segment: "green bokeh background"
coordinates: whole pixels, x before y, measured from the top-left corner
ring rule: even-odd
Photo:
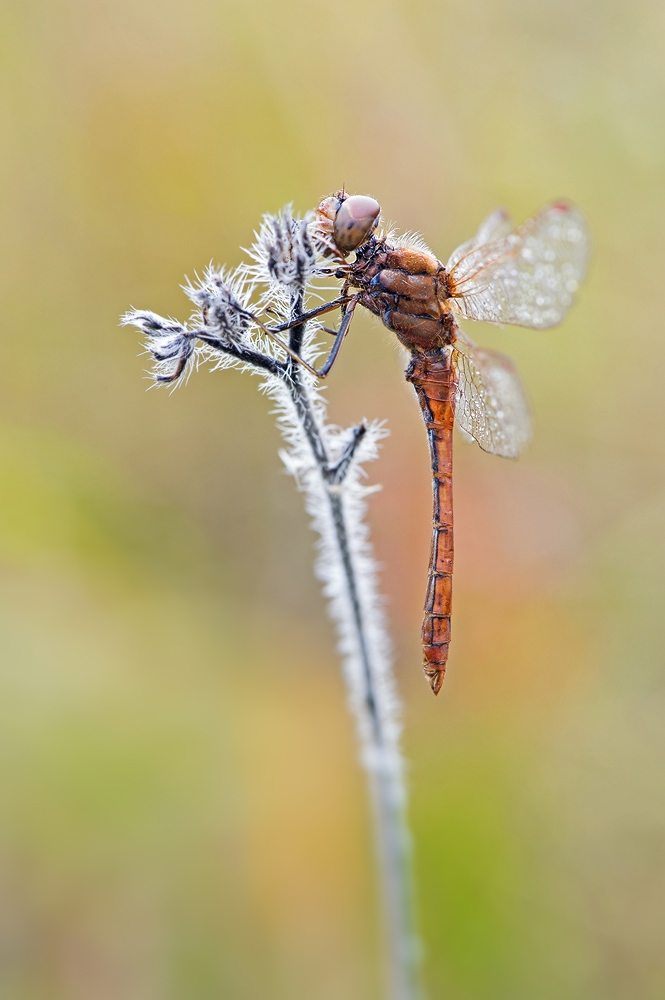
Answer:
[[[117,330],[118,315],[131,305],[185,318],[189,307],[178,285],[211,259],[236,264],[261,215],[290,201],[302,212],[339,185],[378,197],[388,218],[422,233],[443,260],[497,203],[521,219],[551,197],[569,196],[587,212],[595,244],[590,276],[566,325],[555,331],[473,329],[474,339],[511,353],[523,374],[534,412],[535,443],[517,464],[459,445],[456,455],[457,548],[454,641],[449,679],[435,702],[420,675],[418,641],[429,537],[430,500],[426,440],[393,338],[368,316],[359,317],[327,389],[333,419],[388,418],[392,433],[371,476],[385,485],[371,508],[372,528],[392,616],[402,697],[427,979],[432,1000],[660,1000],[665,994],[665,434],[665,341],[662,322],[665,248],[665,10],[659,0],[471,0],[465,4],[419,0],[191,0],[5,0],[0,11],[0,186],[2,351],[0,409],[0,996],[4,1000],[362,999],[380,996],[380,939],[366,799],[327,619],[311,571],[312,541],[299,497],[280,466],[270,407],[249,377],[201,372],[177,393],[147,392],[133,331]]]

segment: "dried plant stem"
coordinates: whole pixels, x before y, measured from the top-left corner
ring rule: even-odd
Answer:
[[[313,365],[319,352],[315,339],[321,328],[307,321],[329,310],[330,302],[307,314],[303,306],[310,281],[329,273],[326,247],[311,238],[306,222],[295,218],[289,208],[277,215],[265,217],[250,254],[254,264],[231,271],[209,267],[197,283],[184,289],[197,308],[188,325],[145,310],[130,310],[121,321],[141,329],[155,362],[154,381],[170,385],[185,380],[201,358],[214,360],[216,370],[233,367],[264,376],[263,388],[276,403],[277,422],[287,446],[281,456],[305,496],[305,506],[319,535],[317,570],[337,631],[349,704],[355,719],[361,759],[368,775],[372,800],[389,963],[388,996],[393,1000],[420,1000],[419,951],[412,904],[410,842],[406,822],[403,765],[399,744],[398,705],[393,686],[391,651],[366,523],[366,497],[373,490],[362,483],[363,464],[377,457],[379,440],[387,433],[381,423],[362,423],[345,431],[329,423]],[[267,308],[280,319],[276,328],[270,329],[256,315]],[[348,298],[337,299],[344,320]],[[258,304],[251,304],[256,288],[263,288]],[[288,345],[274,336],[288,330]]]
[[[393,769],[376,766],[368,768],[374,811],[375,832],[385,910],[391,985],[395,1000],[415,1000],[419,995],[419,946],[414,919],[411,880],[410,840],[405,817],[404,792],[401,777],[395,774]],[[389,739],[382,724],[366,642],[362,612],[358,602],[354,566],[349,552],[347,530],[340,496],[332,494],[330,500],[336,536],[345,573],[345,581],[354,610],[354,619],[366,687],[364,704],[356,710],[367,714],[368,727],[363,719],[363,728],[370,728],[372,757],[378,760],[392,756]]]
[[[418,1000],[421,996],[419,968],[420,948],[416,930],[413,903],[410,840],[406,821],[403,770],[395,720],[395,703],[389,678],[390,662],[377,663],[377,658],[387,653],[385,641],[377,648],[367,621],[362,593],[368,582],[357,567],[352,541],[354,526],[349,524],[344,487],[356,451],[365,436],[366,424],[357,426],[345,451],[335,464],[331,462],[307,386],[303,383],[301,369],[290,363],[288,377],[285,381],[304,435],[308,440],[319,477],[321,490],[326,494],[348,611],[340,628],[343,652],[355,661],[346,672],[350,703],[355,715],[363,762],[367,770],[373,806],[377,853],[387,937],[389,995],[395,1000]],[[302,310],[302,297],[296,292],[291,301],[291,314],[296,317]],[[303,333],[297,326],[291,334],[291,347],[299,351]]]

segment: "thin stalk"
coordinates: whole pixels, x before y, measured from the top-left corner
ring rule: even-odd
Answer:
[[[351,703],[354,709],[372,796],[379,875],[384,903],[389,990],[392,1000],[418,1000],[422,997],[419,972],[420,954],[413,904],[410,841],[405,812],[405,797],[400,754],[394,727],[386,724],[392,710],[386,703],[385,689],[378,682],[371,652],[371,640],[360,595],[358,572],[349,540],[350,532],[342,487],[352,462],[354,452],[364,435],[365,425],[358,426],[347,450],[336,464],[332,464],[298,366],[289,359],[286,383],[304,434],[308,441],[328,500],[337,548],[355,632],[355,643],[362,669],[362,697],[352,690]],[[302,313],[302,293],[293,293],[290,314],[297,316]],[[294,350],[302,348],[303,328],[297,326],[290,332]]]
[[[419,988],[419,946],[413,911],[410,842],[404,807],[404,791],[401,778],[392,767],[379,766],[367,768],[374,808],[374,821],[385,914],[391,988],[395,1000],[415,1000],[422,995]],[[364,711],[368,718],[373,750],[372,756],[377,761],[390,757],[394,751],[383,727],[368,649],[362,612],[357,593],[356,575],[348,543],[348,533],[341,495],[329,492],[335,530],[349,595],[353,608],[365,684]]]
[[[140,328],[155,362],[154,378],[157,383],[177,384],[195,367],[196,341],[215,357],[217,368],[237,367],[267,376],[262,388],[277,402],[278,425],[288,445],[282,457],[305,493],[305,505],[320,536],[320,557],[316,566],[337,627],[349,703],[355,718],[361,758],[370,783],[389,968],[387,993],[391,1000],[420,1000],[419,954],[411,892],[410,840],[406,823],[402,759],[398,741],[397,701],[392,688],[390,651],[376,581],[376,571],[364,522],[366,489],[359,480],[363,463],[376,457],[377,443],[383,435],[381,425],[362,422],[346,434],[326,422],[325,405],[312,380],[312,369],[299,367],[312,345],[306,323],[340,305],[343,324],[347,303],[346,295],[306,313],[303,309],[305,289],[316,273],[316,255],[304,221],[294,219],[288,208],[278,215],[265,217],[250,254],[255,263],[232,272],[208,268],[198,283],[184,288],[198,309],[193,324],[183,324],[146,310],[130,310],[121,321]],[[251,322],[265,334],[271,333],[257,319],[251,300],[254,287],[264,285],[273,293],[280,288],[280,311],[287,295],[289,318],[276,329],[290,333],[283,360],[264,350]]]

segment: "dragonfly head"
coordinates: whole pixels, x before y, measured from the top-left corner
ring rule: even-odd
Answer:
[[[358,249],[372,234],[378,223],[381,209],[379,203],[373,198],[362,195],[353,195],[342,198],[334,217],[333,228],[333,238],[336,246],[344,256]]]

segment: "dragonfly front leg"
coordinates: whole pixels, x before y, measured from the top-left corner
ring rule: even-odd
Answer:
[[[336,299],[321,305],[299,315],[290,321],[263,329],[269,329],[271,333],[277,334],[289,330],[310,320],[344,306],[350,302],[352,297],[346,295],[342,295]],[[251,316],[256,321],[257,317]]]
[[[353,318],[354,312],[359,300],[360,296],[356,295],[350,301],[343,315],[338,332],[327,328],[322,328],[336,338],[328,358],[321,370],[316,373],[319,378],[325,378],[331,369],[337,357]]]
[[[255,323],[259,328],[294,360],[317,378],[325,378],[333,364],[345,335],[348,329],[353,312],[359,296],[342,295],[337,299],[308,311],[300,314],[288,322],[272,327],[267,326],[253,313],[247,310],[243,310],[244,315]],[[344,314],[339,331],[332,331],[325,327],[321,329],[336,336],[336,340],[328,360],[321,371],[317,371],[302,358],[297,351],[279,337],[278,334],[304,325],[307,321],[334,310],[334,309],[348,307]]]
[[[317,378],[323,379],[328,375],[335,361],[350,326],[356,306],[360,298],[360,293],[350,298],[346,297],[343,304],[347,306],[345,310],[338,331],[322,327],[324,331],[335,336],[335,340],[327,361],[320,370],[315,369],[288,345],[273,333],[272,329],[259,324],[265,333],[273,339],[296,362]],[[306,321],[304,317],[308,314],[302,314],[290,325],[294,327]],[[313,310],[317,315],[321,315],[323,309]]]

